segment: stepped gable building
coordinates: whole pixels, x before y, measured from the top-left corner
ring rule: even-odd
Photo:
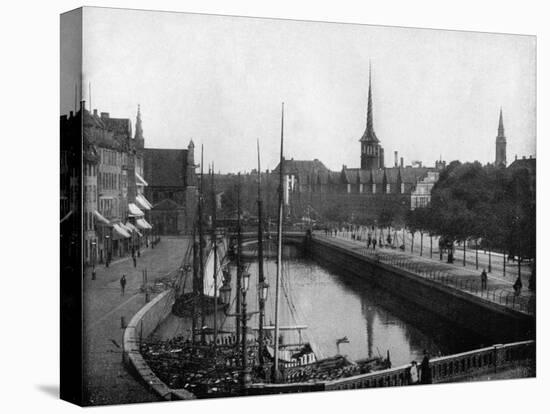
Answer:
[[[393,217],[393,223],[403,222],[406,211],[429,204],[433,186],[439,177],[439,171],[445,168],[445,162],[440,160],[435,162],[435,167],[423,167],[421,162],[415,162],[413,166],[404,166],[402,157],[398,164],[398,154],[395,150],[395,161],[393,167],[385,167],[384,150],[374,130],[372,80],[371,71],[369,67],[369,81],[366,122],[366,128],[360,140],[360,168],[349,168],[344,165],[340,172],[329,171],[320,160],[306,161],[288,160],[284,162],[285,201],[288,206],[287,213],[298,218],[315,211],[320,218],[334,215],[335,211],[342,212],[350,219],[365,223],[376,223],[382,214]],[[272,171],[278,173],[279,165]]]
[[[145,191],[146,197],[152,202],[151,217],[152,225],[157,228],[160,234],[182,234],[191,232],[195,218],[197,198],[197,183],[195,171],[196,167],[194,159],[194,144],[192,140],[186,149],[164,149],[144,148],[144,178],[148,185]]]
[[[506,167],[507,163],[506,156],[506,140],[503,123],[502,107],[500,110],[499,123],[497,135],[495,145],[495,166],[500,167]]]

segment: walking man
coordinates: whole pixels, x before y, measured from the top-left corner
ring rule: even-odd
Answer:
[[[515,295],[518,296],[520,295],[522,287],[522,282],[520,277],[519,276],[513,286],[514,292],[515,290]]]
[[[126,283],[126,276],[123,274],[122,278],[120,279],[121,291],[121,296],[124,296]]]
[[[132,256],[134,268],[137,266],[137,260],[135,256]]]
[[[377,249],[376,248],[377,241],[376,238],[373,238],[372,242],[373,246],[373,250]]]
[[[488,277],[485,269],[484,268],[481,274],[481,289],[483,290],[487,289],[487,281]]]
[[[420,380],[421,384],[431,384],[432,382],[432,378],[428,352],[424,349],[424,357],[421,364],[421,373]]]

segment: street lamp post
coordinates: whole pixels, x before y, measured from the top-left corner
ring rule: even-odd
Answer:
[[[96,278],[95,264],[96,260],[96,254],[97,244],[95,240],[91,242],[92,250],[92,280],[95,280]]]
[[[105,263],[106,267],[109,267],[109,263],[111,258],[111,250],[110,235],[105,235],[105,240],[106,250],[105,248],[106,254]]]
[[[250,274],[244,271],[243,270],[240,291],[237,291],[236,295],[241,297],[242,299],[241,309],[236,309],[236,313],[232,314],[227,312],[227,308],[231,301],[231,288],[229,280],[225,280],[219,292],[221,301],[226,307],[224,312],[226,316],[234,316],[240,318],[240,324],[242,329],[241,342],[237,344],[237,350],[239,345],[241,346],[241,386],[246,387],[251,381],[251,368],[248,364],[247,345],[246,337],[247,329],[247,322],[250,317],[258,312],[258,311],[247,313],[246,298],[246,294],[249,288]],[[267,285],[261,288],[261,295],[265,298],[267,295]]]
[[[259,330],[258,345],[259,345],[258,352],[260,368],[263,369],[263,357],[262,352],[264,339],[263,334],[263,327],[265,315],[265,303],[267,299],[269,284],[263,280],[258,286],[258,292],[260,303],[259,326]]]
[[[247,318],[248,320],[247,310],[246,295],[249,287],[250,275],[247,271],[242,273],[242,284],[241,288],[242,298],[242,314],[241,318],[242,324],[242,351],[242,368],[241,383],[244,388],[251,382],[251,371],[248,365],[247,342]]]

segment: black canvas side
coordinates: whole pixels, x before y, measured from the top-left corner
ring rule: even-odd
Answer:
[[[70,111],[62,107],[60,121],[60,278],[60,399],[79,405],[83,404],[82,373],[83,350],[82,345],[82,283],[83,279],[82,254],[82,117],[77,104],[80,95],[82,66],[82,8],[61,15],[60,27],[61,69],[60,90],[61,102],[67,101],[67,95],[74,95],[74,108]]]

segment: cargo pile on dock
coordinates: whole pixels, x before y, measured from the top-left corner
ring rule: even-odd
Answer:
[[[217,345],[215,353],[212,345],[195,345],[181,337],[176,337],[167,341],[157,342],[144,342],[141,346],[141,354],[155,374],[169,387],[175,389],[186,389],[198,397],[236,395],[241,388],[239,383],[241,371],[239,365],[241,354],[234,346]],[[248,347],[249,360],[255,360],[257,349],[253,347]]]

